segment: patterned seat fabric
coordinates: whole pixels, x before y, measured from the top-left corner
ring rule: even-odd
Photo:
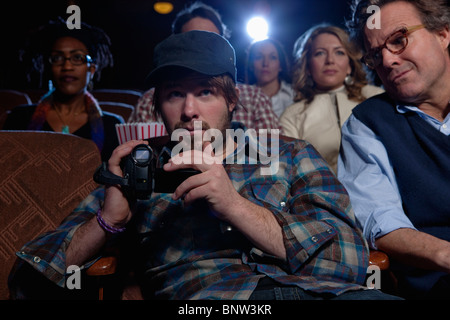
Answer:
[[[0,131],[0,271],[0,300],[8,298],[7,278],[16,258],[15,253],[27,242],[42,233],[56,228],[60,223],[97,185],[92,178],[94,172],[101,162],[99,152],[93,141],[72,135],[48,132],[12,131]]]

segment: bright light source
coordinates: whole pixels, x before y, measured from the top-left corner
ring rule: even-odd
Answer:
[[[260,17],[255,17],[251,19],[250,19],[248,23],[247,24],[247,32],[251,38],[256,41],[264,40],[264,39],[268,38],[268,24],[266,20],[264,18]]]

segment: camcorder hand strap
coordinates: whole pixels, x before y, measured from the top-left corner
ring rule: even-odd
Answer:
[[[107,167],[107,163],[106,162],[102,162],[102,163],[96,170],[93,177],[94,181],[100,184],[106,185],[109,186],[114,185],[129,186],[129,180],[126,178],[121,177],[110,172]]]
[[[119,185],[122,187],[122,191],[127,199],[131,209],[136,202],[136,194],[130,188],[129,179],[121,177],[112,173],[108,170],[106,161],[102,163],[96,170],[93,176],[94,181],[100,184],[107,186]]]

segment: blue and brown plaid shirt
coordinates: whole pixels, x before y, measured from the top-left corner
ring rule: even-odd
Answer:
[[[261,174],[261,165],[249,161],[245,164],[223,164],[237,191],[245,198],[271,211],[282,228],[286,256],[283,260],[267,254],[257,248],[236,230],[216,218],[210,213],[206,204],[200,201],[186,208],[181,200],[173,201],[170,194],[153,193],[149,200],[139,201],[128,229],[137,231],[138,236],[140,261],[144,261],[144,285],[151,289],[157,298],[170,299],[248,299],[262,277],[268,277],[282,284],[295,286],[318,293],[339,294],[349,290],[362,289],[368,265],[369,254],[367,245],[358,226],[346,191],[314,148],[304,141],[280,139],[278,143],[278,168],[270,175]],[[86,221],[93,218],[104,199],[104,188],[99,188],[86,198],[62,224],[56,231],[47,233],[25,245],[18,253],[18,257],[29,263],[51,280],[61,286],[65,286],[65,252],[76,229]],[[249,152],[245,152],[247,161]]]

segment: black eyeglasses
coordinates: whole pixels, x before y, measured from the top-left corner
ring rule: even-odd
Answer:
[[[417,30],[424,28],[425,26],[421,24],[421,25],[412,26],[407,28],[405,27],[397,31],[392,34],[387,38],[382,46],[372,49],[368,53],[363,56],[362,61],[364,63],[370,68],[373,69],[377,67],[382,61],[382,49],[386,48],[390,52],[397,55],[402,53],[406,48],[408,44],[408,35]]]
[[[81,54],[73,54],[68,57],[66,57],[63,55],[51,55],[49,58],[49,62],[53,65],[58,65],[56,66],[63,65],[67,59],[70,61],[72,65],[81,65],[87,63],[92,63],[92,59],[89,55]]]

